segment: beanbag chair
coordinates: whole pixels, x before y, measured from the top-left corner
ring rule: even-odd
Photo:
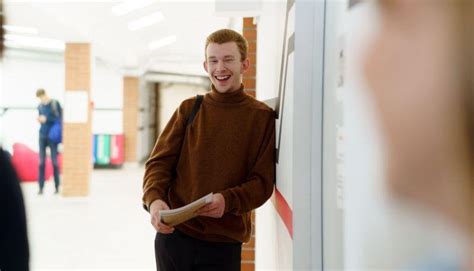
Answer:
[[[12,163],[17,173],[20,180],[24,182],[33,182],[38,180],[39,172],[39,153],[34,151],[24,144],[20,143],[14,143],[13,148]],[[46,159],[45,174],[45,179],[48,180],[52,177],[53,173],[52,161],[48,155]],[[62,154],[58,154],[58,162],[59,170],[61,173],[62,163]]]

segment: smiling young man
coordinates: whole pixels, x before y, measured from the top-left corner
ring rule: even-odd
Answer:
[[[272,195],[275,172],[275,123],[273,110],[245,93],[241,75],[250,68],[247,56],[247,42],[243,36],[233,30],[223,29],[210,34],[206,42],[204,67],[212,83],[212,90],[204,96],[199,110],[192,121],[188,121],[197,99],[196,97],[184,100],[172,117],[158,140],[146,166],[143,185],[143,204],[150,213],[152,224],[157,231],[155,242],[155,256],[158,270],[240,270],[241,245],[250,239],[252,230],[250,212],[264,203]],[[159,213],[162,209],[179,208],[211,192],[214,192],[212,202],[197,211],[198,216],[173,228],[160,222]]]

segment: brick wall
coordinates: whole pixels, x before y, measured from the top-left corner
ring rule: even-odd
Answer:
[[[257,30],[257,26],[253,22],[253,18],[243,18],[243,35],[247,40],[249,45],[248,52],[248,57],[250,61],[250,67],[248,71],[244,74],[243,79],[243,83],[248,94],[252,95],[254,98],[256,95],[256,52]],[[252,235],[251,240],[247,243],[243,245],[242,253],[241,270],[244,271],[251,271],[255,270],[255,212],[252,212]]]
[[[250,61],[250,67],[248,71],[244,74],[243,79],[243,83],[248,94],[249,94],[255,97],[256,95],[256,53],[257,31],[257,26],[253,22],[253,18],[243,18],[243,36],[247,39],[249,47],[248,50],[248,57]]]
[[[124,77],[123,82],[123,127],[125,140],[124,149],[124,156],[126,162],[137,162],[137,146],[138,134],[139,100],[139,81],[138,77]]]
[[[92,127],[91,122],[92,113],[90,100],[91,78],[91,69],[92,61],[90,44],[82,43],[67,43],[65,51],[65,86],[66,96],[68,92],[79,91],[85,91],[88,95],[87,111],[88,117],[86,123],[69,123],[65,120],[63,128],[63,160],[62,185],[62,195],[67,197],[70,196],[87,196],[89,192],[90,177],[92,170]],[[67,104],[65,104],[65,110],[67,110]]]

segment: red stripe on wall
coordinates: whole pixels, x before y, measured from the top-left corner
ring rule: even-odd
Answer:
[[[277,212],[281,218],[285,225],[289,233],[291,238],[293,239],[293,216],[292,211],[289,205],[283,195],[279,192],[277,188],[276,187],[272,197],[272,201],[275,207]]]

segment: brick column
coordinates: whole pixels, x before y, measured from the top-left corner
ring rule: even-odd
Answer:
[[[252,17],[248,18],[243,18],[243,36],[247,39],[249,47],[248,48],[248,57],[250,61],[250,67],[248,71],[244,74],[243,79],[243,83],[248,94],[252,95],[254,98],[256,95],[256,53],[257,31],[257,25],[253,23],[253,18]]]
[[[248,57],[250,61],[250,67],[248,71],[244,74],[243,79],[243,83],[245,87],[246,92],[256,98],[256,53],[257,31],[257,25],[253,23],[253,18],[243,18],[243,36],[247,39],[249,47],[248,50]],[[255,212],[252,212],[252,235],[251,240],[247,243],[243,245],[242,253],[241,268],[242,271],[251,271],[255,270]]]
[[[123,125],[125,141],[124,147],[125,161],[128,162],[137,162],[137,144],[138,130],[139,96],[139,81],[138,77],[124,77],[123,82]]]
[[[92,58],[91,47],[89,43],[67,43],[65,50],[65,98],[63,123],[63,146],[64,150],[63,157],[62,195],[67,197],[80,196],[87,196],[89,192],[90,177],[92,170],[92,127],[91,123],[92,111],[90,99]],[[73,97],[81,97],[80,102]]]

